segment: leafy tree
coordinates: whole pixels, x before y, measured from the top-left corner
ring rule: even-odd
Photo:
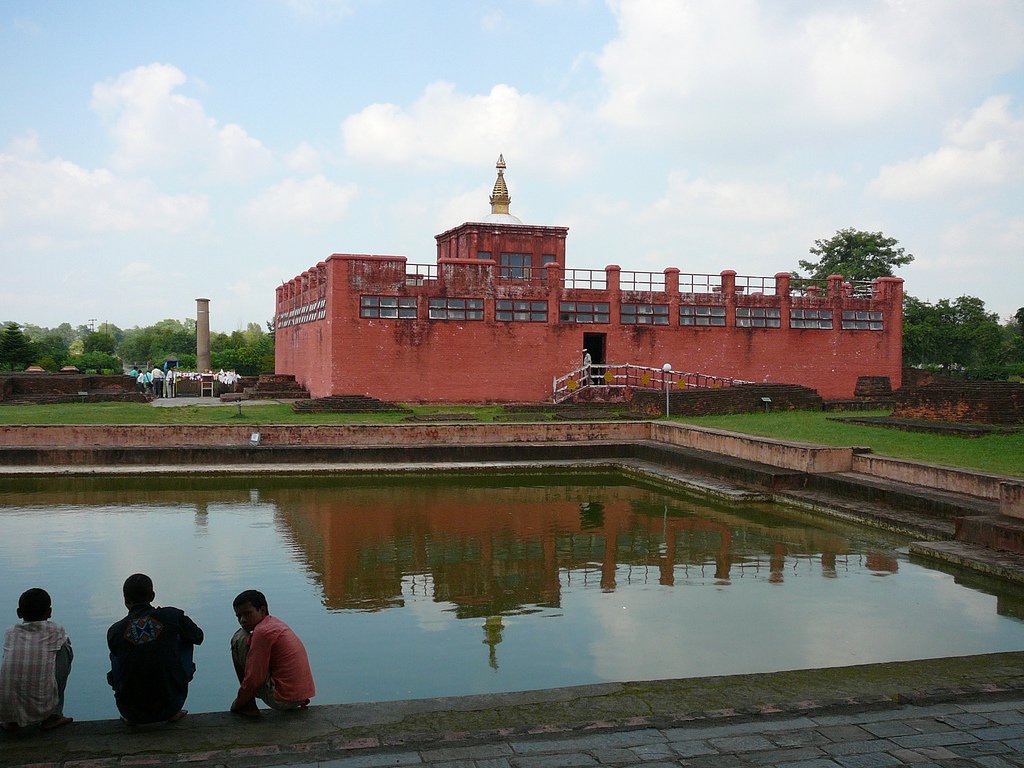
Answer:
[[[33,344],[36,353],[35,362],[47,370],[57,370],[65,364],[70,354],[69,346],[62,334],[57,331],[47,331],[41,337],[34,339]]]
[[[808,272],[808,279],[824,279],[833,274],[843,275],[848,280],[871,280],[878,277],[892,276],[895,267],[903,266],[913,261],[914,256],[905,252],[896,239],[887,237],[882,232],[867,232],[848,228],[839,231],[829,240],[817,240],[809,252],[818,257],[818,261],[799,260],[800,268]]]
[[[103,352],[113,355],[116,349],[117,342],[112,334],[105,332],[90,332],[83,340],[83,345],[85,353],[94,352]]]
[[[8,322],[0,333],[0,369],[13,370],[22,370],[32,362],[35,354],[32,344],[22,331],[19,325],[14,322]]]
[[[69,364],[74,365],[82,372],[109,373],[119,373],[123,370],[120,359],[113,355],[102,351],[93,351],[69,357]]]
[[[907,295],[904,302],[904,362],[908,365],[932,365],[941,367],[946,373],[956,370],[968,371],[984,369],[989,370],[1006,363],[1005,333],[998,321],[998,314],[986,312],[983,300],[970,296],[962,296],[954,300],[942,299],[932,304]]]

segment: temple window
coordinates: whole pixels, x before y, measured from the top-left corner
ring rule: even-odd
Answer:
[[[381,296],[363,295],[360,299],[360,318],[398,319],[416,319],[417,315],[416,297]]]
[[[483,299],[447,298],[430,298],[428,307],[429,319],[434,320],[484,320]]]
[[[707,326],[724,327],[726,323],[725,317],[726,311],[724,305],[679,305],[679,324],[685,326]]]
[[[609,302],[560,302],[559,307],[559,322],[590,324],[595,323],[609,323]]]
[[[737,327],[768,328],[781,328],[781,310],[777,308],[753,307],[737,307],[735,311]]]
[[[547,322],[547,301],[526,301],[498,300],[496,303],[495,320],[500,321]]]
[[[665,304],[622,303],[620,316],[622,324],[637,325],[645,324],[652,325],[669,325],[669,306]]]
[[[518,253],[502,253],[500,259],[500,277],[504,279],[523,280],[527,280],[530,278],[531,266],[531,258],[530,254]]]
[[[842,316],[841,328],[845,330],[862,329],[883,331],[883,313],[879,311],[843,311]]]
[[[833,328],[833,318],[831,310],[807,310],[793,309],[790,313],[790,327],[797,329],[821,329],[828,330]]]

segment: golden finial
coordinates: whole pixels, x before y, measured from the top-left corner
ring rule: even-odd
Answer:
[[[500,154],[496,164],[497,176],[492,193],[490,197],[491,211],[492,214],[510,214],[509,208],[511,200],[503,175],[506,165],[502,155]]]

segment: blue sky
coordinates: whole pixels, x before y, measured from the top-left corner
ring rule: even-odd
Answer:
[[[390,0],[252,0],[248,2],[10,2],[0,4],[0,319],[44,325],[95,320],[128,327],[195,315],[195,297],[209,297],[213,329],[227,331],[272,318],[275,287],[335,252],[400,254],[415,262],[434,262],[434,234],[487,214],[496,157],[504,153],[513,212],[527,223],[569,227],[568,267],[660,271],[672,265],[685,272],[769,275],[794,269],[815,241],[846,227],[886,232],[917,258],[899,272],[908,293],[927,300],[975,294],[1005,319],[1024,304],[1024,7],[1020,0],[807,0],[562,0],[394,2]]]

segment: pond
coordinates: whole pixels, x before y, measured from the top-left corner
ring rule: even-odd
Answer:
[[[224,710],[237,689],[228,654],[228,639],[236,627],[230,601],[244,588],[264,590],[272,612],[293,626],[308,648],[318,689],[316,705],[534,689],[600,682],[759,672],[1017,650],[1024,644],[1020,591],[910,561],[905,540],[876,531],[822,520],[770,505],[711,502],[609,474],[350,478],[346,476],[8,480],[0,494],[0,610],[11,625],[20,591],[38,585],[52,594],[55,618],[73,638],[76,657],[67,695],[67,712],[80,720],[117,717],[107,682],[106,628],[125,613],[119,589],[126,576],[139,570],[154,577],[158,603],[183,608],[206,632],[187,706],[193,711]]]

